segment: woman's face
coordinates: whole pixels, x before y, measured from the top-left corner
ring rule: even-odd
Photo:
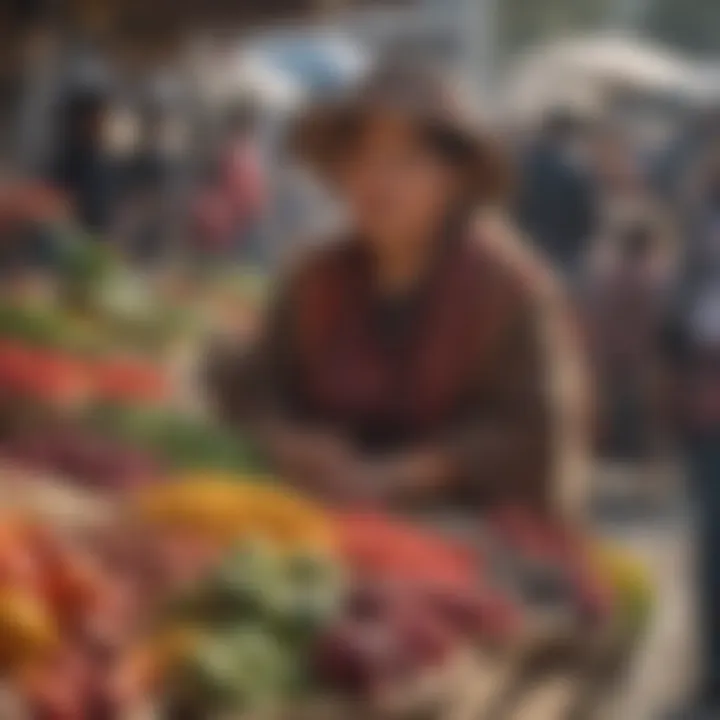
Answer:
[[[380,246],[384,243],[419,242],[443,222],[459,191],[457,173],[424,143],[419,133],[407,119],[390,113],[379,113],[367,120],[351,151],[341,165],[339,175],[341,193],[357,228],[373,243]]]

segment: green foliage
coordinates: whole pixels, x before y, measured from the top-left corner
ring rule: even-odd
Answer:
[[[216,626],[233,626],[240,622],[252,622],[269,628],[277,635],[298,648],[311,638],[336,613],[343,588],[342,578],[336,563],[326,556],[306,553],[286,555],[279,553],[262,541],[245,541],[229,555],[202,584],[180,603],[178,612],[184,619]]]
[[[265,710],[279,702],[286,692],[290,675],[288,653],[272,636],[253,625],[237,626],[232,631],[209,633],[179,671],[175,691],[188,705],[210,711],[241,713]]]
[[[111,436],[156,455],[177,470],[228,471],[242,473],[262,471],[264,464],[252,444],[235,432],[216,426],[210,422],[185,416],[176,412],[138,408],[116,407],[105,407],[94,410],[87,423]]]
[[[66,328],[62,326],[56,313],[52,311],[41,308],[2,302],[0,306],[0,336],[30,343],[30,344],[43,347],[61,347],[66,335]]]
[[[318,633],[336,617],[341,603],[343,583],[336,563],[325,556],[310,554],[286,555],[259,541],[248,541],[239,546],[192,592],[169,612],[173,620],[204,628],[206,636],[179,672],[175,685],[181,705],[223,712],[255,711],[291,697],[303,695],[310,686],[307,663],[311,646]]]

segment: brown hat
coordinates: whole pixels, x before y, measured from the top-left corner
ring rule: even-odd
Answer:
[[[357,121],[380,109],[403,113],[422,127],[439,131],[462,151],[471,193],[480,202],[496,202],[506,198],[512,186],[512,175],[509,160],[498,139],[490,136],[481,126],[462,89],[436,69],[411,65],[394,63],[379,66],[343,96],[307,108],[295,122],[290,135],[290,144],[294,154],[318,173],[320,177],[328,177],[337,161],[347,150],[352,138],[351,128],[357,127]]]

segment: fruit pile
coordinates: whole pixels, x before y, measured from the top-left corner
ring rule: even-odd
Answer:
[[[336,544],[335,526],[331,518],[324,509],[273,482],[270,478],[252,477],[239,478],[235,476],[205,473],[185,476],[167,484],[151,486],[140,491],[134,499],[135,510],[142,521],[155,527],[173,530],[182,529],[208,539],[222,547],[230,547],[237,542],[259,537],[280,548],[319,550],[330,553]]]
[[[416,525],[391,518],[380,513],[360,512],[345,512],[336,514],[337,530],[344,556],[357,574],[381,581],[398,580],[417,585],[428,584],[466,590],[475,586],[480,558],[477,553],[464,545],[441,538],[437,533],[423,532]]]
[[[106,402],[152,404],[164,402],[169,396],[169,387],[165,375],[153,365],[143,361],[129,358],[87,359],[60,351],[53,351],[16,341],[2,340],[0,344],[0,391],[6,396],[23,398],[52,406],[73,407],[85,404]]]
[[[244,677],[242,666],[246,643],[265,648],[274,680],[250,684],[273,688],[266,695],[287,698],[289,676],[298,682],[298,666],[303,668],[300,686],[373,702],[392,688],[439,669],[464,649],[476,647],[504,651],[521,643],[536,610],[559,609],[581,633],[612,622],[617,605],[602,574],[593,570],[577,536],[519,510],[501,512],[486,528],[487,543],[481,553],[412,524],[377,513],[343,512],[329,516],[299,498],[281,495],[273,486],[240,483],[215,476],[144,490],[140,497],[141,514],[157,526],[189,529],[227,548],[239,540],[242,544],[213,574],[181,603],[183,623],[204,629],[203,652],[184,663],[185,680],[170,687],[193,688],[193,698],[185,698],[184,703],[227,702],[226,711],[259,701],[240,688],[230,693],[227,677]],[[278,671],[278,649],[294,634],[286,632],[297,612],[305,618],[303,642],[293,645],[294,660]],[[320,591],[302,595],[289,591],[284,579],[295,574],[295,562],[332,594]],[[237,648],[225,647],[215,621],[225,637],[237,637],[230,631],[238,629]],[[269,543],[272,551],[251,546],[258,536]],[[262,616],[259,636],[257,622],[250,636],[247,620]],[[306,553],[297,554],[298,548],[311,548],[310,562]]]
[[[340,611],[343,595],[343,575],[335,558],[324,554],[280,550],[274,545],[256,540],[242,543],[223,559],[201,583],[179,598],[167,614],[171,634],[192,627],[195,641],[166,666],[161,697],[169,717],[206,717],[224,713],[250,713],[280,708],[309,692],[313,682],[312,669],[308,661],[317,637]]]
[[[113,291],[95,287],[79,306],[75,290],[82,289],[95,278],[89,268],[106,265],[109,259],[71,243],[62,251],[63,262],[57,275],[59,288],[30,282],[22,290],[0,300],[0,456],[45,470],[57,470],[68,478],[115,489],[152,475],[151,466],[181,471],[193,470],[258,471],[262,464],[253,449],[234,434],[182,407],[178,389],[178,368],[167,366],[140,350],[136,330],[146,326],[151,337],[174,332],[174,320],[156,318],[157,304],[149,301],[141,291],[116,280],[120,270],[111,271]],[[155,320],[165,324],[163,330],[155,326]],[[134,306],[142,295],[142,309]]]
[[[126,490],[154,482],[165,476],[165,469],[155,458],[141,449],[118,443],[102,435],[93,434],[83,429],[64,426],[15,434],[0,445],[0,456],[16,465],[44,473],[92,488],[111,491]]]
[[[520,609],[482,580],[474,553],[437,535],[380,515],[330,513],[268,482],[241,483],[235,478],[204,475],[142,490],[136,498],[136,509],[143,522],[159,529],[186,532],[226,549],[223,560],[203,580],[175,598],[165,617],[171,636],[192,627],[196,642],[167,667],[160,694],[175,709],[202,718],[202,708],[228,712],[256,709],[273,701],[328,692],[356,700],[374,701],[385,689],[438,669],[468,644],[507,646],[523,628]]]
[[[517,509],[503,511],[485,524],[481,549],[470,548],[428,529],[378,513],[327,510],[268,479],[196,472],[167,483],[148,485],[116,498],[127,503],[113,526],[72,537],[25,520],[9,519],[0,524],[0,658],[4,675],[37,717],[77,718],[91,712],[120,712],[152,699],[163,717],[203,718],[261,713],[283,706],[308,705],[321,696],[377,707],[398,688],[409,687],[422,676],[438,674],[462,653],[488,649],[498,656],[521,646],[538,610],[561,608],[581,636],[619,620],[628,632],[637,632],[649,613],[649,589],[641,573],[618,554],[593,547],[581,537]]]
[[[102,249],[81,250],[71,243],[62,252],[62,300],[76,314],[62,318],[46,303],[0,303],[0,398],[15,423],[0,424],[0,456],[5,461],[79,483],[112,503],[116,512],[109,527],[67,534],[24,518],[0,518],[0,673],[16,688],[31,717],[59,720],[123,716],[149,699],[165,718],[251,717],[325,695],[374,704],[394,689],[439,671],[460,654],[481,649],[500,655],[521,646],[540,614],[560,615],[579,637],[613,625],[630,634],[641,632],[651,609],[651,591],[642,571],[620,553],[596,545],[582,534],[518,508],[503,508],[476,526],[471,547],[415,523],[376,512],[337,510],[320,506],[261,473],[262,459],[237,435],[175,408],[171,383],[155,361],[119,353],[105,344],[98,319],[105,317],[128,338],[157,335],[149,303],[127,283],[99,284],[113,265]]]
[[[29,717],[66,718],[90,717],[92,712],[104,712],[115,718],[122,699],[116,691],[115,681],[124,661],[127,646],[138,623],[140,590],[129,582],[129,577],[111,569],[88,544],[18,518],[5,518],[0,528],[0,658],[3,676],[12,682],[27,709]]]
[[[118,442],[138,448],[154,456],[165,465],[179,471],[220,471],[240,473],[262,471],[262,461],[255,449],[239,433],[217,425],[210,420],[191,417],[180,412],[154,408],[115,404],[96,409],[87,417],[87,425]]]

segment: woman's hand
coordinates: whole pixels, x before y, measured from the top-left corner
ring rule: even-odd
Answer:
[[[357,485],[357,478],[360,474],[360,462],[350,446],[340,437],[321,431],[310,431],[288,426],[277,426],[265,430],[262,434],[265,445],[280,473],[303,488],[321,497],[336,501],[356,494],[349,489]]]
[[[369,472],[378,493],[386,503],[409,501],[425,498],[445,489],[453,482],[457,474],[450,454],[439,448],[418,448],[396,456],[371,464]]]
[[[426,497],[446,487],[455,474],[449,454],[437,449],[419,449],[386,458],[372,458],[359,453],[341,437],[326,432],[302,430],[287,426],[277,426],[263,433],[266,446],[281,474],[307,491],[333,503],[355,505],[386,505]]]
[[[456,475],[449,455],[438,449],[418,449],[402,454],[380,459],[365,458],[358,456],[347,458],[336,488],[336,500],[352,504],[390,506],[394,504],[426,499],[447,488]]]
[[[310,431],[284,426],[268,430],[264,433],[265,443],[281,473],[291,481],[317,496],[335,504],[364,505],[384,502],[386,493],[394,467],[388,463],[370,460],[357,452],[342,438],[322,431]]]

